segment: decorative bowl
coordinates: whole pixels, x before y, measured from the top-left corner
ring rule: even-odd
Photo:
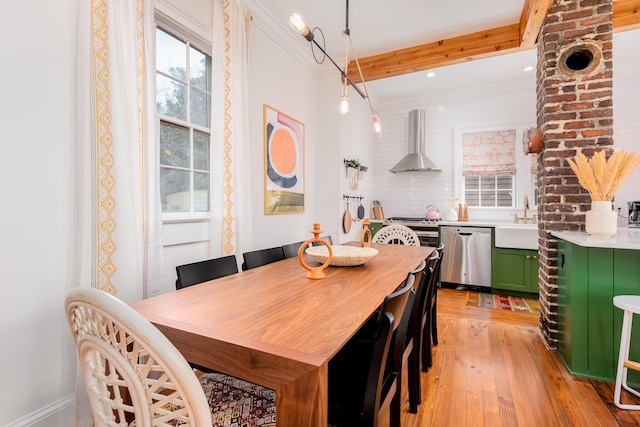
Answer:
[[[378,250],[374,248],[366,247],[347,246],[339,245],[331,245],[333,257],[330,265],[335,266],[355,266],[364,264],[378,254]],[[328,250],[326,246],[314,246],[306,250],[306,254],[308,255],[318,262],[323,263],[328,259]]]

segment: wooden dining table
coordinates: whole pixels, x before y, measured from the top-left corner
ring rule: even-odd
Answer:
[[[378,308],[386,295],[395,290],[412,270],[434,251],[432,247],[377,244],[372,244],[380,253],[363,265],[348,267],[326,267],[326,279],[310,280],[297,258],[291,258],[137,302],[131,305],[164,333],[189,362],[231,375],[276,390],[276,417],[278,426],[308,427],[327,426],[328,407],[328,364],[331,359]]]

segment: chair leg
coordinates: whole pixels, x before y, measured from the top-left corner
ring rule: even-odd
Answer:
[[[630,343],[632,320],[633,312],[624,310],[623,321],[618,362],[614,395],[614,402],[616,406],[622,409],[635,410],[640,410],[640,405],[636,405],[622,404],[620,400],[621,396],[621,388],[623,388],[634,395],[640,398],[640,393],[629,386],[628,387],[627,380],[628,369],[624,363],[628,361]]]
[[[417,413],[417,407],[421,402],[421,391],[420,370],[419,366],[421,359],[421,343],[416,342],[408,358],[408,380],[409,402],[409,413]]]
[[[432,365],[432,340],[431,313],[427,313],[427,321],[423,329],[422,334],[422,372],[427,372]]]
[[[431,311],[431,328],[432,340],[432,344],[437,346],[438,344],[438,337],[436,315],[437,311],[436,306],[437,308],[437,288],[434,297],[434,304]]]
[[[398,380],[398,388],[397,388],[390,404],[390,427],[401,427],[401,385]],[[399,378],[401,375],[398,375]]]

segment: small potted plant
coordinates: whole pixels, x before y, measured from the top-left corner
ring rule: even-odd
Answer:
[[[356,172],[360,170],[361,164],[358,159],[351,159],[349,160],[345,160],[345,162],[347,177],[353,177]]]

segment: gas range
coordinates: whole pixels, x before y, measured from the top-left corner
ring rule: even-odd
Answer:
[[[383,221],[383,225],[398,224],[403,225],[413,230],[419,238],[422,245],[436,247],[438,242],[438,226],[439,220],[433,220],[417,217],[390,217]]]

